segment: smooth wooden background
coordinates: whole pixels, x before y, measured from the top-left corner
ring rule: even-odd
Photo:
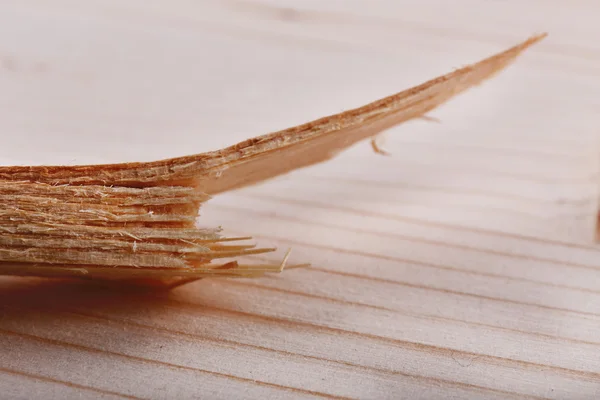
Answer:
[[[393,157],[377,156],[365,142],[332,161],[264,184],[213,199],[202,211],[201,225],[220,225],[233,233],[254,234],[259,244],[279,246],[275,259],[292,246],[292,262],[310,262],[312,267],[258,280],[206,280],[180,288],[169,294],[122,293],[75,283],[7,278],[0,279],[0,399],[142,398],[157,399],[309,398],[412,399],[596,399],[600,394],[600,249],[593,244],[598,200],[600,100],[600,7],[596,0],[401,0],[172,0],[0,0],[0,161],[4,164],[74,163],[148,160],[209,150],[366,103],[500,51],[535,33],[546,31],[551,35],[503,74],[431,114],[442,123],[414,122],[388,132],[385,147]]]

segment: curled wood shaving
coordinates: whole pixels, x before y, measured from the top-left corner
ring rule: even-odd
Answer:
[[[294,170],[328,160],[344,149],[362,140],[372,138],[391,127],[415,118],[430,119],[426,114],[456,95],[484,81],[509,65],[523,51],[546,36],[538,35],[489,58],[362,107],[281,131],[253,138],[217,151],[146,163],[130,163],[103,165],[0,167],[0,274],[25,276],[72,277],[141,282],[167,282],[169,287],[199,278],[224,276],[253,277],[269,272],[282,272],[288,257],[280,264],[243,265],[235,261],[218,262],[218,260],[274,251],[242,243],[249,238],[222,238],[219,229],[200,229],[195,226],[201,204],[213,195],[263,181]],[[383,152],[373,139],[372,144],[376,151]]]

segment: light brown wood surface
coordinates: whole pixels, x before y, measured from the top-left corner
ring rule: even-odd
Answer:
[[[202,208],[201,225],[222,227],[232,235],[253,234],[260,245],[280,248],[269,260],[279,260],[290,246],[292,263],[311,263],[313,267],[255,280],[206,279],[166,293],[127,293],[78,283],[14,278],[0,278],[0,399],[138,398],[164,399],[223,398],[497,399],[514,398],[595,399],[600,391],[600,250],[594,243],[598,193],[600,83],[599,6],[593,1],[357,1],[280,0],[276,1],[9,0],[0,2],[0,162],[4,165],[104,163],[153,160],[212,150],[255,136],[349,109],[399,91],[513,45],[533,33],[547,32],[551,35],[501,75],[432,113],[441,122],[415,121],[388,131],[383,146],[392,156],[376,155],[368,143],[360,143],[330,162],[286,175],[268,183],[215,197]]]

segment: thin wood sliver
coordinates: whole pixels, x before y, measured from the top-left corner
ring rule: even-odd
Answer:
[[[0,167],[0,274],[35,276],[72,276],[121,280],[145,278],[158,279],[183,277],[187,279],[214,276],[258,276],[266,272],[281,272],[286,262],[255,269],[230,261],[218,262],[214,260],[261,253],[274,250],[241,243],[225,247],[215,244],[229,239],[220,235],[220,229],[209,230],[197,228],[196,223],[201,205],[215,195],[264,181],[300,168],[327,161],[343,150],[361,141],[372,138],[391,127],[416,118],[426,118],[427,113],[459,94],[489,79],[512,63],[522,52],[547,36],[543,34],[533,36],[519,44],[476,63],[361,107],[284,130],[249,139],[221,150],[152,162],[97,165]]]

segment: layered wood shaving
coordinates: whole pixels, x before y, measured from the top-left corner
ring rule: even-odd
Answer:
[[[253,277],[271,271],[281,271],[284,265],[241,264],[234,260],[240,257],[268,252],[275,249],[257,248],[245,241],[251,238],[229,238],[221,236],[220,229],[201,229],[196,226],[200,207],[212,195],[263,181],[299,168],[328,160],[344,149],[362,140],[374,137],[390,127],[415,118],[419,118],[459,93],[482,82],[507,66],[524,50],[546,36],[539,35],[490,58],[360,108],[324,118],[286,130],[254,138],[218,151],[147,163],[75,166],[0,167],[0,275],[71,276],[110,279],[141,279],[162,280],[170,278],[189,279],[219,276]]]
[[[198,277],[223,275],[250,276],[281,269],[281,265],[245,266],[233,262],[217,263],[222,259],[264,253],[274,249],[255,248],[252,244],[243,244],[248,238],[228,238],[220,236],[219,229],[198,229],[195,225],[200,205],[210,197],[193,187],[179,186],[162,186],[141,188],[94,185],[55,185],[47,183],[20,181],[0,181],[0,200],[3,205],[0,212],[0,269],[4,274],[33,275],[78,275],[88,277],[119,278],[181,276]]]

